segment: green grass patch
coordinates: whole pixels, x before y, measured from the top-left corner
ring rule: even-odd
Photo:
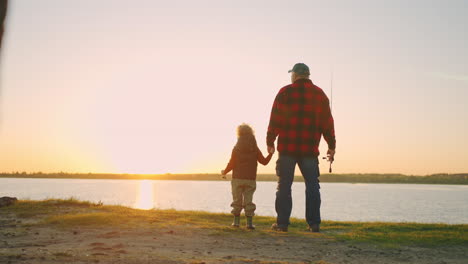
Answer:
[[[347,241],[364,242],[368,242],[375,243],[387,246],[411,245],[428,246],[441,246],[464,245],[468,246],[468,225],[427,224],[411,223],[391,223],[375,222],[371,223],[349,222],[325,222],[322,228],[325,231],[337,231],[334,236],[339,239]]]
[[[46,218],[42,223],[48,225],[56,225],[62,227],[72,227],[81,226],[85,227],[92,226],[96,226],[96,227],[109,225],[114,226],[119,225],[124,223],[119,219],[120,215],[113,213],[109,213],[101,212],[99,213],[78,213],[61,215],[57,215],[51,216]]]
[[[66,200],[21,201],[12,206],[0,208],[0,213],[5,212],[15,213],[20,218],[39,218],[38,225],[55,226],[60,228],[93,227],[124,227],[147,229],[157,228],[167,230],[181,228],[197,232],[201,229],[209,230],[209,234],[216,236],[225,236],[234,235],[250,237],[267,236],[296,236],[337,240],[349,242],[371,243],[385,246],[396,247],[404,245],[429,246],[468,246],[468,225],[426,224],[413,223],[351,222],[323,221],[321,227],[321,234],[306,233],[307,226],[304,220],[292,218],[288,233],[271,232],[270,225],[276,221],[274,217],[257,216],[253,219],[257,229],[251,233],[243,228],[237,229],[229,227],[233,217],[229,214],[193,211],[159,210],[144,210],[134,209],[122,206],[104,206],[100,204],[78,201],[74,199]],[[241,217],[241,225],[245,225],[245,218]]]
[[[42,216],[51,214],[58,211],[69,210],[73,210],[79,208],[86,209],[92,207],[100,207],[103,203],[95,203],[84,201],[80,201],[74,198],[70,198],[68,199],[50,199],[39,201],[25,200],[21,200],[17,202],[12,206],[0,208],[0,212],[12,213],[16,214],[19,218],[29,218]]]

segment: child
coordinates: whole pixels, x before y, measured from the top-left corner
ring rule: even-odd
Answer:
[[[234,216],[234,221],[232,224],[233,227],[239,227],[240,223],[240,214],[243,208],[247,219],[247,228],[253,230],[255,227],[252,222],[256,205],[252,202],[254,193],[256,189],[257,161],[264,165],[268,164],[272,157],[272,152],[265,158],[257,145],[253,130],[249,125],[244,123],[237,127],[238,140],[235,146],[234,146],[230,160],[225,169],[220,173],[224,176],[232,170],[233,170],[232,179],[231,183],[233,200],[231,207],[233,207],[231,212]]]

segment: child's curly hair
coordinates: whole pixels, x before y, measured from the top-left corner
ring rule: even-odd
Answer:
[[[239,137],[249,135],[254,135],[254,131],[251,126],[245,123],[243,123],[237,127],[237,136]]]

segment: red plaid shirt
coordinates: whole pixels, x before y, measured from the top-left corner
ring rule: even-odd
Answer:
[[[299,79],[292,84],[284,87],[279,91],[274,101],[271,113],[267,136],[267,146],[274,146],[275,138],[279,136],[277,149],[279,153],[300,156],[318,156],[320,152],[318,148],[322,134],[328,145],[329,149],[335,149],[336,144],[334,126],[334,121],[331,112],[328,99],[322,89],[315,85],[308,79]]]

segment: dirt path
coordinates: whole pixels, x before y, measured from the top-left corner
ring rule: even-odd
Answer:
[[[466,249],[461,247],[433,248],[406,247],[390,249],[367,244],[350,243],[333,240],[322,234],[311,234],[301,235],[285,233],[269,233],[257,235],[244,229],[227,233],[219,233],[178,225],[161,228],[142,227],[126,228],[59,228],[33,224],[41,219],[19,218],[13,214],[1,213],[0,218],[0,263],[117,263],[286,263],[414,263],[418,264],[467,263],[468,255]]]

